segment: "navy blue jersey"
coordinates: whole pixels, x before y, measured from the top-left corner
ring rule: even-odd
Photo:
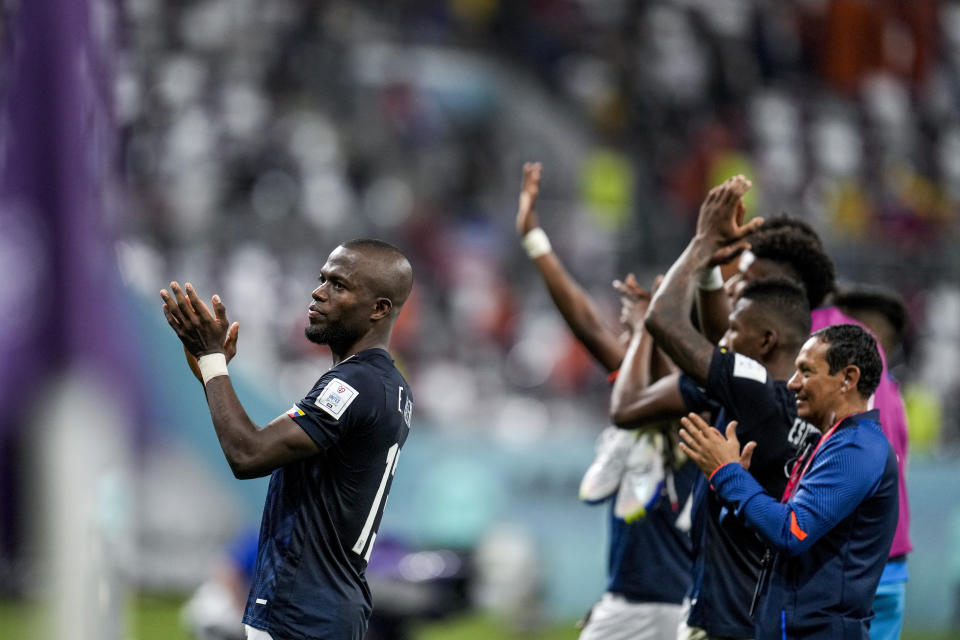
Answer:
[[[664,490],[653,505],[640,520],[629,523],[614,515],[614,500],[610,499],[610,544],[608,566],[609,579],[607,591],[619,594],[631,601],[680,604],[689,589],[692,558],[692,551],[689,533],[677,527],[677,520],[690,496],[692,486],[700,471],[693,462],[686,462],[677,469],[671,469],[676,494],[676,504]]]
[[[398,458],[409,431],[413,400],[408,384],[397,371],[387,351],[371,348],[348,358],[324,374],[304,399],[296,403],[288,415],[318,444],[322,453],[275,470],[271,476],[261,526],[255,575],[242,622],[270,633],[276,640],[363,639],[373,604],[364,574],[386,502]]]
[[[757,441],[749,472],[770,495],[780,496],[785,488],[792,465],[809,439],[818,437],[819,433],[815,428],[797,417],[795,397],[783,381],[774,381],[760,362],[718,347],[712,357],[706,389],[701,389],[687,376],[680,376],[680,391],[689,410],[699,412],[721,407],[714,423],[723,433],[729,421],[738,420],[737,435],[741,444]],[[694,513],[691,533],[694,546],[694,582],[690,594],[692,604],[688,625],[705,629],[710,636],[747,638],[753,636],[754,626],[750,610],[766,546],[708,486],[702,474],[694,491]]]
[[[898,477],[896,455],[879,426],[877,410],[847,417],[817,451],[808,471],[804,474],[793,497],[786,504],[767,494],[739,464],[727,464],[716,472],[711,480],[717,492],[778,552],[773,561],[770,585],[760,605],[756,622],[757,639],[806,638],[867,640],[874,596],[890,550],[898,520]]]

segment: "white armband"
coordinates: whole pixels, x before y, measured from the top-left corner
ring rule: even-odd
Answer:
[[[224,353],[213,353],[199,357],[197,361],[201,374],[204,386],[211,379],[215,377],[228,375],[227,364]]]
[[[706,291],[714,291],[722,288],[724,283],[719,266],[716,266],[711,269],[702,272],[699,278],[698,283],[699,289]]]
[[[531,259],[535,259],[551,252],[552,250],[551,244],[547,235],[540,227],[536,227],[524,235],[522,240],[522,244],[526,252]]]

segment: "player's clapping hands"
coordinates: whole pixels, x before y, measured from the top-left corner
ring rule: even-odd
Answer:
[[[171,282],[169,292],[165,289],[160,292],[161,297],[164,302],[163,309],[167,321],[182,341],[188,364],[198,380],[202,380],[196,358],[208,353],[223,352],[228,363],[236,355],[239,329],[239,322],[229,323],[224,305],[217,294],[212,297],[211,302],[214,314],[199,297],[192,285],[188,282],[182,290],[178,282]]]
[[[750,463],[757,442],[750,442],[741,450],[739,441],[736,434],[737,421],[730,422],[726,429],[726,437],[707,423],[702,417],[695,413],[691,413],[681,419],[682,427],[680,431],[681,442],[680,447],[698,466],[708,477],[719,468],[732,462],[739,462],[745,469],[749,469]]]

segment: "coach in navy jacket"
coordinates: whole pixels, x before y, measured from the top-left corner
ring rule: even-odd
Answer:
[[[814,333],[797,356],[797,370],[787,386],[796,392],[798,415],[821,428],[823,435],[817,447],[797,463],[783,497],[769,496],[746,470],[755,445],[749,442],[742,453],[733,428],[728,427],[726,439],[694,414],[684,420],[684,450],[709,475],[712,489],[775,550],[755,621],[758,640],[796,638],[867,639],[874,595],[893,539],[898,515],[897,471],[895,454],[880,428],[877,412],[865,410],[879,379],[882,363],[871,335],[856,325],[836,325]]]

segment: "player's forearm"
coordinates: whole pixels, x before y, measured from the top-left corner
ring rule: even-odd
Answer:
[[[249,418],[236,395],[229,377],[225,375],[211,378],[205,386],[207,400],[215,431],[226,459],[235,477],[242,479],[257,477],[264,474],[257,458],[262,449],[258,444],[259,428]]]
[[[639,429],[658,426],[658,421],[679,416],[686,412],[687,408],[679,389],[679,374],[674,374],[656,381],[643,389],[637,390],[629,400],[624,402],[611,414],[611,418],[618,427],[632,429]]]
[[[587,349],[596,360],[609,371],[615,370],[620,366],[625,351],[615,334],[606,325],[591,298],[567,272],[555,254],[549,253],[536,259],[535,263],[546,285],[553,302],[573,334]]]
[[[718,343],[728,328],[728,320],[730,312],[730,302],[726,292],[723,288],[708,291],[698,288],[697,293],[697,308],[701,331],[708,341],[714,344]]]
[[[704,345],[712,347],[690,322],[690,313],[696,281],[695,277],[707,264],[715,248],[712,243],[698,236],[693,239],[668,272],[652,302],[645,318],[645,325],[656,343],[677,366],[700,384],[704,384],[708,373],[709,356],[704,364]]]
[[[675,364],[670,360],[662,350],[654,344],[652,348],[650,371],[650,378],[651,382],[671,375],[679,371]]]
[[[616,424],[628,422],[625,410],[634,403],[650,383],[650,360],[653,347],[652,339],[646,330],[635,331],[632,337],[611,392],[610,416],[612,421]]]

